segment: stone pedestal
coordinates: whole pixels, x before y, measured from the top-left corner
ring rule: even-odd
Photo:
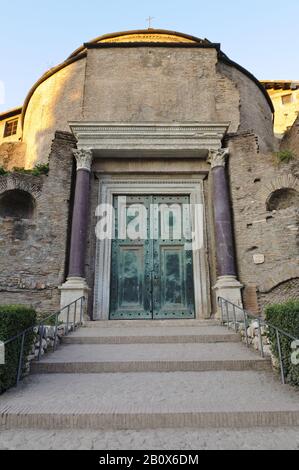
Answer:
[[[233,304],[242,308],[243,307],[241,294],[241,290],[244,286],[237,280],[236,276],[232,276],[228,275],[229,276],[222,276],[218,278],[217,282],[213,288],[216,294],[216,300],[220,297],[229,301]],[[221,308],[217,303],[217,309],[216,314],[217,318],[221,319]],[[242,319],[242,314],[236,308],[236,315],[237,319]],[[232,318],[232,308],[229,309],[230,318]]]
[[[69,277],[65,283],[60,287],[61,295],[61,309],[69,305],[79,299],[85,296],[85,300],[83,303],[83,320],[87,320],[87,311],[88,297],[90,290],[84,278],[74,277]],[[60,316],[60,320],[66,323],[68,314],[68,309],[65,309]],[[73,321],[75,310],[75,305],[72,305],[70,309],[69,316],[69,321]],[[76,316],[79,320],[80,316],[80,302],[77,302],[77,309]]]

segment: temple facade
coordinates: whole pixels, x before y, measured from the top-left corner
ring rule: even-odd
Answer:
[[[22,107],[2,113],[0,123],[0,247],[0,303],[30,303],[43,312],[55,311],[84,295],[88,300],[87,316],[93,320],[122,319],[203,319],[219,315],[217,298],[222,297],[257,314],[266,304],[298,297],[299,260],[298,247],[299,166],[296,151],[299,139],[295,122],[292,132],[293,150],[275,137],[273,129],[274,108],[266,89],[252,74],[226,56],[219,44],[177,32],[150,29],[105,35],[86,43],[75,51],[61,64],[51,69],[31,88]],[[288,151],[289,159],[280,158],[283,149]]]

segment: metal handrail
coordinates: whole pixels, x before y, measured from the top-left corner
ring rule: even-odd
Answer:
[[[281,347],[281,336],[284,336],[294,341],[299,341],[299,339],[290,334],[269,322],[259,317],[248,311],[242,307],[236,305],[224,298],[218,296],[218,304],[221,309],[221,320],[224,325],[225,321],[224,308],[225,308],[227,324],[228,324],[228,329],[230,329],[230,324],[233,323],[235,331],[238,331],[238,324],[241,323],[237,321],[236,309],[242,312],[244,320],[245,338],[247,347],[250,347],[247,329],[249,325],[248,324],[248,318],[255,320],[258,324],[259,336],[260,348],[261,356],[265,358],[264,350],[264,346],[262,336],[261,327],[264,326],[268,328],[272,328],[275,332],[277,343],[278,352],[282,385],[286,383],[285,368],[283,362],[282,352]],[[233,307],[232,308],[233,316],[233,321],[232,323],[229,317],[229,306]]]
[[[78,323],[76,323],[77,317],[77,304],[80,303],[80,310],[79,325],[82,325],[83,321],[83,312],[84,310],[83,305],[85,301],[85,297],[84,296],[80,298],[67,305],[58,311],[44,318],[36,324],[35,324],[19,333],[13,337],[3,342],[4,347],[18,339],[21,338],[21,345],[19,355],[16,382],[17,387],[22,377],[23,361],[24,351],[25,337],[29,332],[33,332],[37,328],[38,330],[36,334],[39,336],[39,350],[38,355],[36,358],[37,362],[41,359],[42,351],[42,341],[44,333],[44,329],[46,325],[46,322],[55,317],[54,336],[54,340],[52,348],[53,353],[56,350],[57,344],[59,316],[67,309],[67,314],[65,335],[69,335],[69,326],[74,331]],[[74,312],[73,321],[70,321],[70,312],[72,307],[74,307]]]

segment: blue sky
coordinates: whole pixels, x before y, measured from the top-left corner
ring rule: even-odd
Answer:
[[[60,0],[15,0],[7,1],[1,3],[1,30],[0,92],[4,82],[5,93],[4,100],[0,98],[0,112],[21,104],[31,86],[46,70],[62,61],[81,44],[95,37],[106,33],[147,27],[146,18],[150,15],[154,17],[153,26],[157,28],[176,30],[221,43],[223,51],[232,59],[244,66],[260,79],[299,79],[299,63],[298,59],[299,41],[298,27],[299,15],[299,0],[290,0],[283,2],[264,0],[203,0]]]

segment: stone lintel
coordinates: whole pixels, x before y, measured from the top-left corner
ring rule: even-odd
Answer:
[[[217,150],[221,147],[223,138],[228,128],[229,123],[200,123],[196,122],[182,123],[143,123],[79,122],[69,122],[71,129],[78,143],[78,147],[83,149],[108,150],[140,150],[161,151],[170,150],[180,152],[184,150],[188,151],[204,149],[208,151],[211,149]]]

